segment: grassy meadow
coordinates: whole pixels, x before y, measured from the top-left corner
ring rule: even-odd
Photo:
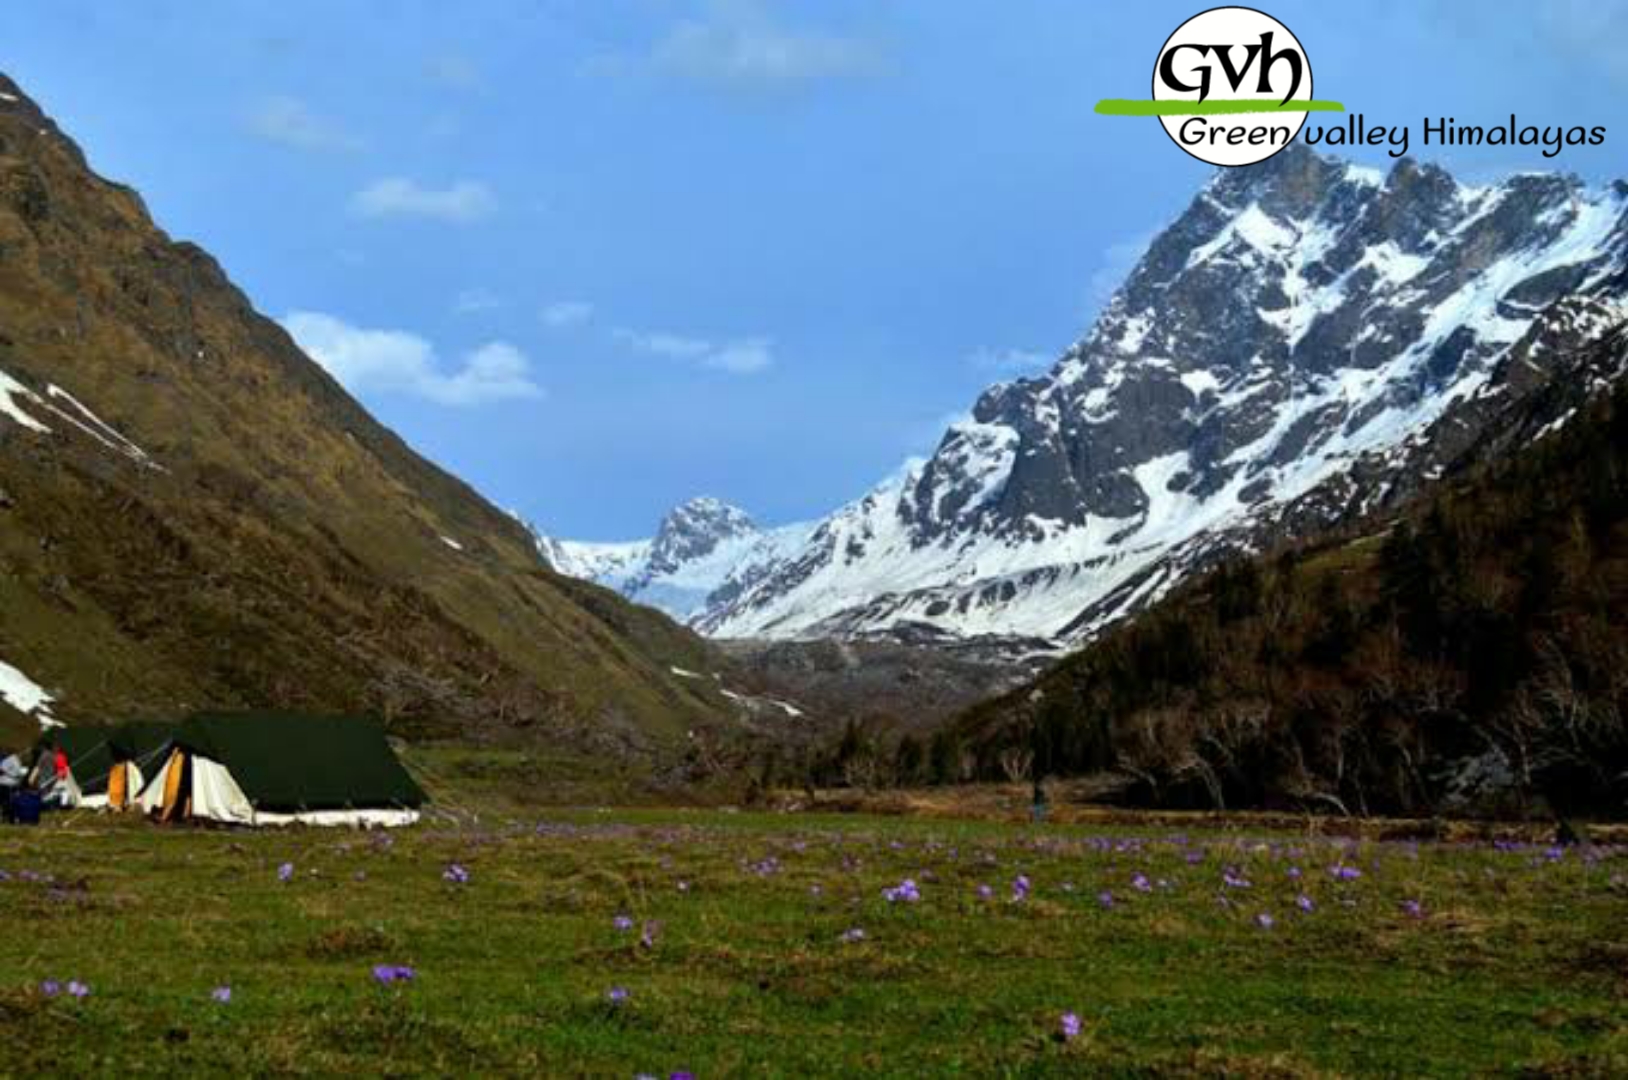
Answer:
[[[1075,826],[689,810],[546,811],[472,824],[434,823],[395,833],[170,829],[82,814],[55,818],[39,829],[0,828],[0,1074],[99,1075],[192,1072],[535,1075],[1112,1075],[1628,1075],[1628,848],[1333,840],[1285,830]]]

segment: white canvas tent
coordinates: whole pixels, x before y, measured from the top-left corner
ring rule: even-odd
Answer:
[[[251,826],[274,826],[291,824],[393,827],[416,823],[426,796],[398,761],[377,724],[355,718],[261,713],[194,717],[178,728],[159,768],[140,791],[139,804],[144,811],[167,821],[191,819]]]

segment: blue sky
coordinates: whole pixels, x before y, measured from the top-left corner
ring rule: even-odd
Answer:
[[[1093,116],[1097,98],[1145,96],[1158,46],[1200,4],[925,0],[625,0],[436,2],[35,0],[8,6],[0,64],[80,141],[99,172],[137,186],[166,230],[210,248],[263,312],[289,321],[374,412],[424,452],[554,534],[604,540],[646,535],[667,506],[697,493],[721,495],[771,524],[818,515],[860,494],[909,455],[923,453],[987,383],[1039,368],[1081,333],[1141,242],[1180,211],[1209,171],[1174,148],[1154,121]],[[1270,3],[1309,52],[1317,91],[1380,123],[1413,125],[1415,153],[1477,178],[1525,167],[1563,168],[1597,181],[1627,174],[1628,126],[1609,105],[1628,89],[1628,11],[1616,3]],[[1416,145],[1426,115],[1497,124],[1514,111],[1522,123],[1607,125],[1605,146],[1569,149],[1554,163],[1530,149],[1427,150]]]

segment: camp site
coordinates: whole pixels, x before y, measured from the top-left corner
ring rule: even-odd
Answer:
[[[359,718],[268,713],[199,714],[174,724],[136,721],[102,727],[57,725],[46,729],[33,749],[31,765],[12,754],[0,768],[0,788],[8,819],[36,822],[41,811],[93,810],[138,813],[160,823],[193,822],[260,827],[287,825],[393,827],[415,823],[427,797],[396,757],[377,722]]]

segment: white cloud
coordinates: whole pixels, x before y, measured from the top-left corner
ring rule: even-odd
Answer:
[[[360,143],[337,125],[314,114],[305,102],[292,96],[274,96],[261,102],[246,115],[245,122],[249,131],[262,139],[297,149],[309,151],[353,151],[360,148]]]
[[[593,66],[604,73],[645,69],[664,75],[738,88],[782,89],[828,81],[868,77],[883,73],[887,67],[878,45],[864,39],[781,25],[765,6],[755,0],[713,0],[701,15],[679,21],[641,57],[602,57]]]
[[[477,314],[497,309],[503,306],[502,299],[490,291],[483,288],[474,288],[462,291],[456,298],[453,306],[455,313],[462,315]]]
[[[593,318],[595,310],[593,303],[577,300],[561,300],[546,304],[540,311],[540,317],[545,325],[557,329],[584,324]]]
[[[519,349],[507,342],[493,341],[479,347],[464,357],[464,366],[450,377],[438,377],[426,387],[426,396],[441,403],[451,405],[473,405],[494,401],[539,398],[544,393],[530,378],[529,361]]]
[[[458,223],[472,222],[488,216],[496,210],[496,198],[487,186],[475,181],[460,181],[444,189],[427,188],[410,179],[398,177],[380,179],[355,194],[351,199],[352,210],[363,217],[376,218],[397,216],[426,218]]]
[[[736,374],[753,374],[764,370],[773,365],[772,342],[765,338],[753,338],[725,343],[700,359],[703,366]]]
[[[285,316],[280,322],[308,354],[351,391],[359,393],[368,390],[419,397],[445,406],[466,407],[507,400],[538,399],[544,393],[531,378],[529,361],[515,346],[501,340],[487,343],[464,355],[458,368],[446,372],[429,341],[408,331],[359,328],[327,313],[296,311]]]
[[[1001,376],[1019,375],[1037,372],[1047,367],[1055,357],[1040,351],[1017,348],[993,349],[978,349],[968,357],[968,363],[975,368]]]
[[[637,350],[671,358],[696,359],[712,350],[712,344],[705,340],[663,332],[641,332],[619,327],[613,334],[617,339]]]
[[[647,332],[618,328],[612,332],[615,338],[633,349],[654,355],[691,362],[700,367],[742,375],[755,374],[772,366],[774,362],[772,340],[765,337],[751,337],[721,342],[664,332]]]

